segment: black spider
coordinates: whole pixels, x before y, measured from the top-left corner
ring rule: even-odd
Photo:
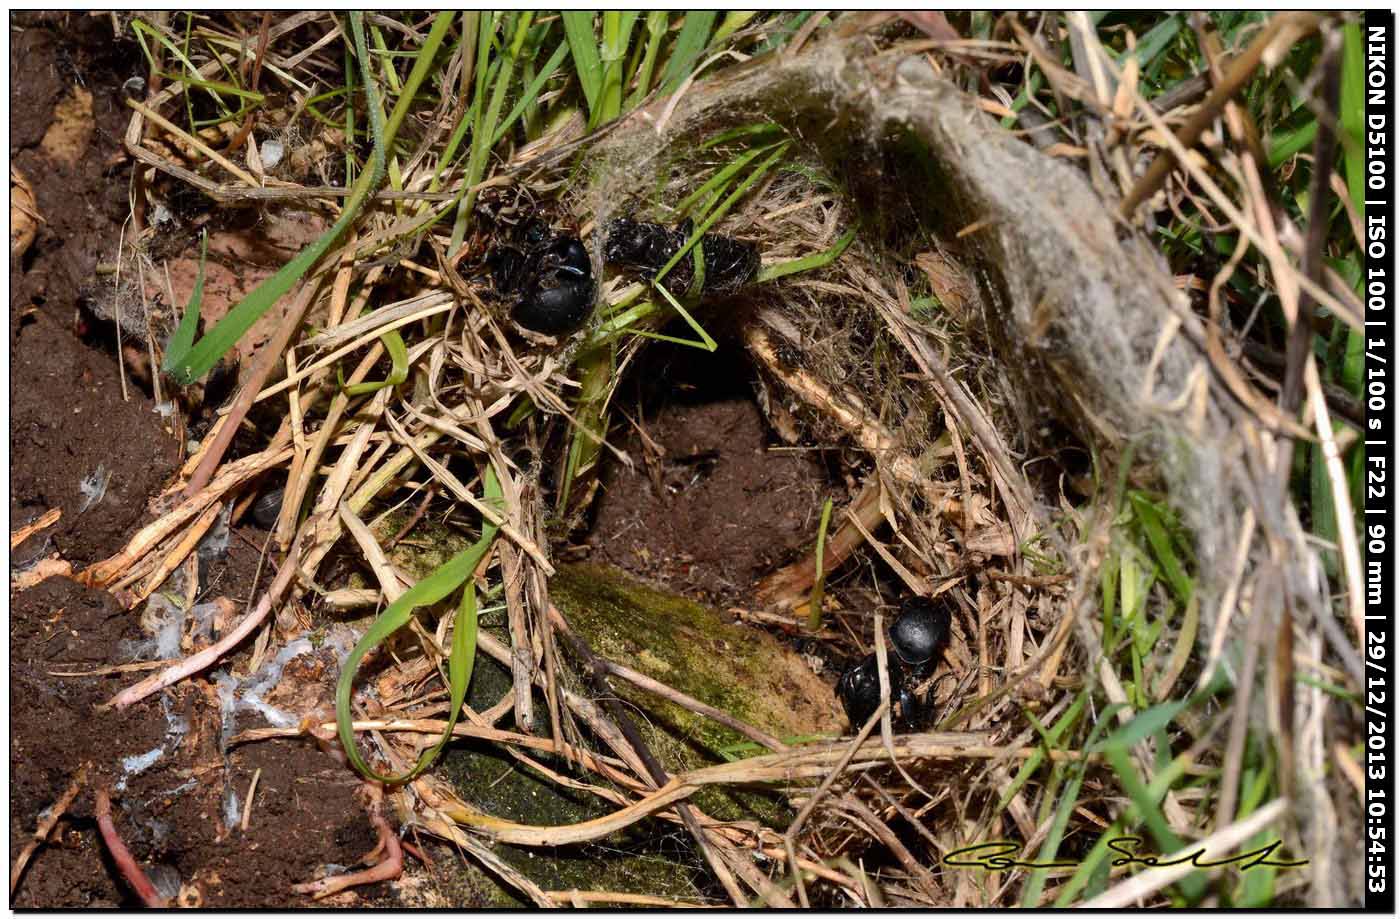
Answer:
[[[593,306],[594,284],[591,261],[586,249],[576,237],[558,233],[541,221],[531,221],[520,231],[520,246],[501,246],[488,257],[495,288],[501,295],[519,297],[511,313],[513,321],[528,329],[545,334],[557,334],[574,329],[587,318]]]
[[[693,220],[687,219],[673,230],[662,225],[621,218],[609,223],[603,256],[607,263],[640,270],[649,280],[676,255],[693,233]],[[732,293],[748,283],[757,273],[760,263],[758,251],[752,244],[708,232],[700,240],[705,272],[701,292],[705,294]],[[680,297],[689,290],[694,279],[694,260],[688,253],[668,271],[661,284],[674,296]]]
[[[888,647],[893,653],[887,655],[887,669],[891,690],[892,717],[897,725],[918,729],[928,722],[933,714],[929,699],[917,692],[918,686],[931,676],[950,634],[951,616],[946,607],[937,606],[924,597],[913,597],[905,602],[900,615],[891,626],[888,633]],[[857,732],[879,707],[881,699],[876,655],[872,653],[845,671],[839,679],[837,689],[852,729]]]

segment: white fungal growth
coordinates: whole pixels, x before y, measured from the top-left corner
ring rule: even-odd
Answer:
[[[116,791],[120,792],[125,790],[128,778],[143,772],[160,759],[164,754],[163,745],[159,745],[146,753],[127,757],[122,760],[123,774],[114,787]]]
[[[163,864],[151,865],[147,870],[148,879],[156,889],[158,894],[168,901],[174,902],[179,894],[181,886],[181,879],[178,871],[171,866]]]
[[[181,784],[170,789],[165,790],[158,793],[151,798],[151,802],[162,798],[173,797],[184,793],[196,787],[199,783],[194,779],[190,779]]]
[[[172,752],[177,749],[189,730],[190,726],[189,720],[186,716],[176,713],[173,705],[170,701],[170,697],[163,695],[161,699],[163,712],[167,722],[166,742],[170,743]]]
[[[282,159],[285,151],[283,141],[276,139],[268,139],[263,142],[260,149],[260,155],[264,169],[274,169]]]
[[[155,595],[152,600],[159,597],[165,601],[165,611],[155,635],[155,657],[162,660],[175,658],[180,655],[181,635],[185,618],[183,610],[160,595]]]
[[[135,755],[124,758],[122,762],[125,773],[133,775],[143,772],[161,758],[164,754],[163,746],[158,746],[143,754]]]
[[[226,828],[230,830],[239,825],[241,818],[241,810],[239,797],[233,786],[229,785],[226,789],[223,818]]]
[[[255,711],[268,723],[277,727],[290,727],[299,723],[300,714],[282,710],[266,702],[264,697],[280,683],[285,666],[297,657],[315,653],[316,649],[308,638],[300,637],[288,643],[271,659],[265,662],[256,672],[239,681],[222,670],[212,676],[218,687],[221,710],[221,749],[226,747],[233,734],[236,716],[241,709]],[[353,646],[352,633],[341,635],[333,629],[328,637],[329,645],[343,662],[341,650],[348,638]]]
[[[210,560],[224,557],[227,553],[230,540],[230,521],[233,505],[231,501],[219,514],[208,532],[199,544],[197,551],[200,560]]]
[[[189,611],[194,624],[191,630],[192,637],[197,641],[202,640],[209,641],[213,639],[214,628],[221,605],[217,600],[205,603],[198,604]]]
[[[79,509],[80,514],[101,501],[105,495],[112,473],[106,469],[104,464],[99,464],[93,473],[81,480],[79,484],[79,490],[83,497],[83,501]]]
[[[119,646],[122,654],[130,660],[169,660],[181,655],[181,637],[185,619],[185,611],[165,593],[156,593],[149,598],[141,614],[140,625],[149,638],[141,640],[124,640]]]
[[[266,703],[262,697],[274,688],[280,680],[286,664],[296,657],[315,651],[307,638],[301,638],[287,644],[274,658],[263,665],[257,673],[253,674],[241,704],[260,713],[272,725],[278,727],[289,727],[298,723],[298,717],[294,714],[282,711]]]

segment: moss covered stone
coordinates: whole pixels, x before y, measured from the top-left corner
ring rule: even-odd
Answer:
[[[647,587],[607,566],[567,565],[549,582],[552,601],[599,656],[622,663],[788,741],[838,732],[842,723],[833,693],[796,654],[765,633],[727,622],[717,610]],[[708,896],[708,873],[682,827],[654,818],[592,844],[544,849],[496,845],[496,854],[546,890],[599,889],[656,894],[691,900]],[[463,799],[488,814],[530,825],[565,825],[599,817],[613,808],[609,803],[542,778],[493,744],[459,741],[449,747],[440,768]],[[613,678],[611,687],[625,700],[646,741],[668,771],[678,772],[735,757],[763,752],[737,733]],[[753,820],[782,827],[792,816],[779,790],[707,788],[693,802],[708,814],[723,820]],[[437,886],[457,906],[518,905],[516,896],[470,862],[458,861]],[[393,563],[416,578],[425,575],[469,542],[463,535],[436,527],[394,547]],[[484,655],[477,655],[468,701],[478,711],[492,706],[510,690],[509,671]],[[548,767],[567,774],[569,764],[540,756]],[[508,641],[488,620],[482,625]]]

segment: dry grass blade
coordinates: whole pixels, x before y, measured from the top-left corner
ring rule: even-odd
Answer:
[[[273,605],[289,586],[297,569],[297,544],[294,544],[292,552],[280,567],[274,581],[255,606],[238,625],[216,643],[157,674],[122,691],[106,704],[111,707],[124,708],[211,665],[249,636],[269,616]]]
[[[12,900],[29,861],[38,847],[47,841],[50,834],[71,805],[86,782],[87,767],[86,763],[78,768],[67,788],[59,798],[45,810],[30,840],[17,856],[12,867],[9,887]]]
[[[10,538],[10,544],[12,551],[35,534],[44,530],[58,522],[62,514],[61,508],[55,507],[47,511],[32,522],[23,526],[11,533]]]
[[[1205,852],[1212,856],[1231,851],[1285,815],[1288,809],[1288,801],[1279,799],[1262,806],[1250,816],[1227,826],[1178,852],[1165,853],[1160,857],[1163,862],[1181,861],[1180,864],[1146,870],[1121,882],[1102,894],[1082,904],[1085,909],[1120,909],[1143,902],[1151,895],[1197,869],[1191,863],[1190,852]]]

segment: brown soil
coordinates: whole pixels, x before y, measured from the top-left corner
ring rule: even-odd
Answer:
[[[752,370],[742,361],[738,344],[726,343],[713,355],[682,347],[654,346],[631,376],[635,383],[631,399],[619,398],[615,403],[637,424],[624,434],[615,428],[614,441],[635,460],[633,470],[611,462],[598,499],[595,522],[588,539],[593,560],[604,560],[672,589],[715,602],[745,604],[752,586],[763,576],[815,543],[823,499],[834,491],[826,486],[827,474],[815,451],[776,447],[752,394]]]
[[[329,864],[353,865],[373,847],[373,833],[352,793],[358,783],[339,762],[301,741],[262,742],[219,751],[221,723],[217,693],[208,681],[191,681],[119,713],[95,708],[149,671],[65,677],[131,659],[123,643],[144,638],[137,611],[125,612],[111,595],[60,577],[10,596],[10,847],[13,857],[29,842],[42,812],[60,797],[82,765],[88,768],[85,788],[32,859],[10,904],[16,908],[128,907],[136,903],[96,833],[91,788],[111,789],[116,825],[143,868],[197,886],[206,906],[247,907],[306,903],[289,889]],[[162,419],[148,394],[130,379],[124,401],[112,342],[107,351],[79,340],[78,300],[93,281],[98,260],[112,260],[126,212],[131,167],[119,148],[127,117],[119,87],[145,68],[133,43],[113,41],[110,17],[61,12],[12,18],[10,139],[12,160],[30,181],[43,222],[29,252],[11,262],[11,526],[18,528],[54,506],[62,510],[61,520],[11,553],[15,569],[56,551],[77,568],[113,554],[148,517],[147,502],[166,483],[180,456],[173,419]],[[204,571],[202,600],[225,594],[243,604],[251,590],[263,533],[242,529],[231,538],[227,557]],[[92,124],[74,162],[65,162],[43,138],[76,85],[92,93]],[[225,826],[225,797],[230,787],[242,801],[257,769],[260,773],[248,831]],[[85,510],[80,483],[100,467],[110,476],[105,494]],[[160,749],[163,753],[148,769],[128,775],[122,760]],[[243,714],[236,727],[265,726]],[[357,892],[360,903],[377,895],[370,887]]]

